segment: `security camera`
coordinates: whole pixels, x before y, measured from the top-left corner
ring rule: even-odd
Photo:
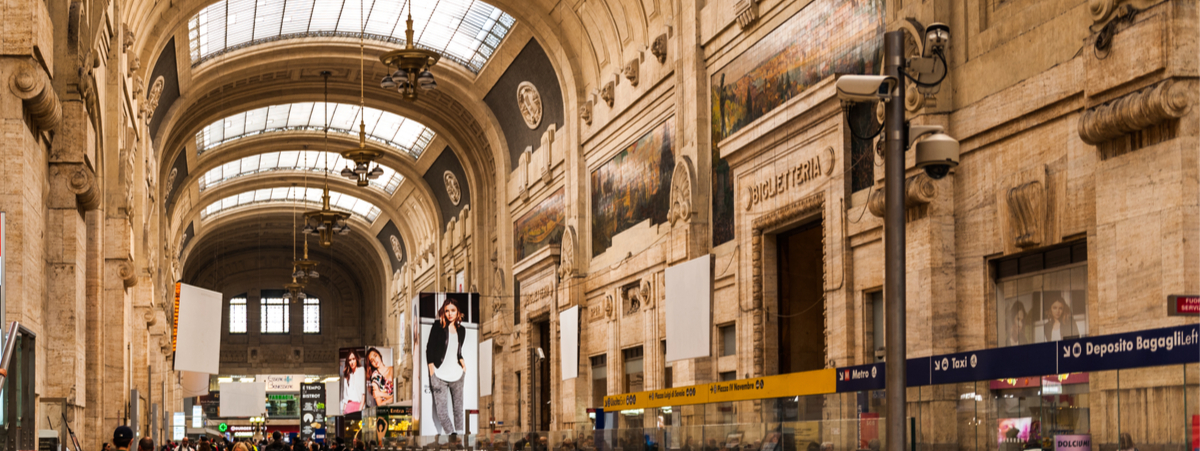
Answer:
[[[538,347],[537,349],[536,347],[536,355],[538,360],[545,360],[546,357],[544,352],[542,348]],[[957,156],[957,151],[956,154]]]
[[[924,57],[931,57],[933,54],[943,52],[950,38],[950,30],[949,26],[943,23],[934,23],[926,27],[925,33]]]
[[[848,75],[837,78],[836,87],[838,98],[844,101],[853,102],[890,101],[897,82],[896,77],[878,75]]]
[[[959,165],[959,142],[943,132],[943,127],[934,125],[930,126],[909,126],[909,145],[916,145],[916,167],[924,169],[925,173],[932,179],[936,180],[944,178],[950,170]]]

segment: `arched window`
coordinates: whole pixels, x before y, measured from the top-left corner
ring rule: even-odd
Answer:
[[[320,334],[320,302],[319,298],[309,296],[303,302],[303,316],[304,320],[303,333],[308,334]]]
[[[242,294],[229,300],[229,334],[243,334],[247,333],[247,299],[245,294]]]
[[[265,292],[261,300],[261,333],[266,334],[287,334],[290,332],[289,323],[289,305],[287,301],[280,296],[267,297]]]

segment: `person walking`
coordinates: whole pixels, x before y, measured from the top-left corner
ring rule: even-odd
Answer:
[[[432,391],[435,424],[440,435],[465,433],[464,421],[463,398],[464,375],[466,370],[462,350],[463,343],[466,333],[465,327],[461,324],[463,315],[457,301],[447,296],[438,311],[436,321],[432,324],[429,340],[426,347],[426,360],[428,364],[430,390]]]
[[[265,447],[265,451],[288,451],[286,445],[282,441],[282,434],[278,431],[276,431],[271,434],[272,439],[271,443]]]
[[[117,427],[114,431],[113,436],[112,445],[116,450],[123,451],[128,451],[131,442],[133,438],[133,430],[127,426],[123,425]],[[105,446],[107,449],[108,445],[106,442]]]

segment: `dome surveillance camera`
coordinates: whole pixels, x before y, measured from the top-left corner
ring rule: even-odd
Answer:
[[[944,178],[950,170],[959,165],[959,142],[943,132],[943,128],[939,126],[911,126],[909,130],[910,144],[915,142],[916,152],[915,156],[917,168],[922,168],[930,178],[936,180]]]
[[[891,76],[873,75],[846,75],[839,78],[836,83],[836,89],[839,100],[851,102],[891,101],[892,93],[897,84],[896,78]]]

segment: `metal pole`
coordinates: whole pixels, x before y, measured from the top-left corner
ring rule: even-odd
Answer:
[[[884,228],[885,238],[886,356],[886,445],[888,451],[906,451],[906,310],[905,289],[906,266],[905,251],[906,247],[905,196],[905,80],[901,72],[904,62],[904,31],[892,31],[884,35],[884,74],[897,79],[896,90],[885,111],[885,217]]]

